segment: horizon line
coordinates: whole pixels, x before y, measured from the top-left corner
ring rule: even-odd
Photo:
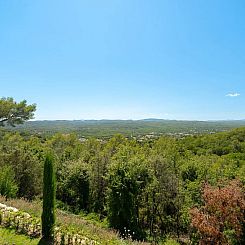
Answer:
[[[245,121],[245,117],[244,119],[175,119],[157,118],[151,118],[133,119],[132,118],[126,119],[106,119],[108,118],[96,119],[91,118],[89,119],[34,119],[28,120],[32,122],[35,121],[144,121],[149,120],[155,121],[153,120],[166,121],[198,121],[202,122],[215,121]]]

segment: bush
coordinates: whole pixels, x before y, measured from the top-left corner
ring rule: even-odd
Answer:
[[[243,228],[241,224],[245,222],[244,218],[245,210],[245,197],[243,192],[241,183],[236,180],[232,180],[229,184],[223,187],[213,187],[209,185],[205,184],[203,191],[204,206],[199,209],[194,207],[190,212],[192,219],[192,225],[198,232],[200,239],[200,244],[209,244],[210,242],[213,244],[234,244],[234,241],[239,241],[242,236]]]
[[[15,175],[13,169],[9,166],[4,166],[0,168],[0,194],[6,197],[6,199],[11,197],[15,197],[18,190],[18,187],[15,181]]]

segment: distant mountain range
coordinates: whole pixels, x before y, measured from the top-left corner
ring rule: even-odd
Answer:
[[[178,122],[178,121],[181,122],[234,122],[245,121],[245,119],[231,119],[213,120],[189,120],[181,119],[183,120],[171,119],[152,118],[146,118],[144,119],[74,119],[68,120],[70,119],[66,119],[48,120],[50,119],[44,120],[32,120],[27,122],[27,123],[32,122],[118,122],[123,121],[121,122],[130,121],[134,122],[136,121],[155,122],[169,121]]]

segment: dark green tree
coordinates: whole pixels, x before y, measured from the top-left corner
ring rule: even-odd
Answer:
[[[26,100],[24,100],[18,103],[12,98],[11,97],[5,98],[4,97],[0,99],[0,126],[10,125],[13,126],[24,123],[24,122],[33,118],[35,110],[36,110],[36,104],[28,105]]]
[[[88,168],[86,164],[81,161],[69,161],[64,165],[62,169],[59,170],[59,176],[57,176],[57,198],[66,204],[68,204],[72,211],[77,212],[82,211],[80,210],[88,211],[89,188],[89,183]]]
[[[131,146],[126,146],[123,150],[118,153],[110,167],[108,175],[108,190],[107,194],[108,214],[108,219],[110,226],[118,230],[122,237],[137,239],[141,240],[145,238],[145,235],[140,223],[140,217],[141,199],[147,185],[150,180],[150,176],[145,160],[144,155],[140,154],[135,155],[135,151],[137,151],[137,146],[134,150]],[[134,155],[130,156],[132,152]]]
[[[48,240],[52,240],[54,232],[55,218],[55,204],[56,186],[56,182],[54,164],[54,158],[52,154],[51,153],[47,153],[45,157],[44,167],[43,186],[43,203],[42,224],[42,235],[44,239]]]

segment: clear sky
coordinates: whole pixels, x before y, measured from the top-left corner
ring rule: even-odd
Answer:
[[[197,120],[220,119],[245,119],[245,0],[227,0],[98,0],[0,0],[0,96],[13,97],[17,100],[27,99],[28,103],[37,103],[36,119],[125,119],[156,118]]]

